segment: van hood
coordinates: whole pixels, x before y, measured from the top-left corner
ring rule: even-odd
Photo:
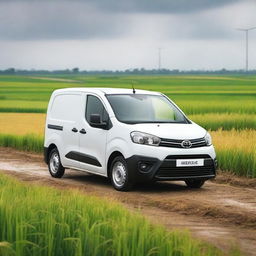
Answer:
[[[144,124],[138,124],[132,125],[132,131],[136,131],[143,132],[160,137],[160,138],[173,139],[177,139],[181,140],[186,139],[195,139],[202,138],[206,135],[206,130],[194,123],[188,124],[172,123],[162,124],[164,123],[154,124],[150,123],[146,123]]]

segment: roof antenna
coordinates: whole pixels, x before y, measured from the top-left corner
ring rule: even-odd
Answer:
[[[133,81],[130,83],[132,84],[133,94],[137,93],[136,92],[135,88],[134,87]]]

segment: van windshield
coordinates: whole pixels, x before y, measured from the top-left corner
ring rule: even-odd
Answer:
[[[121,122],[134,124],[139,123],[189,123],[188,119],[183,115],[175,105],[171,103],[168,99],[161,95],[153,95],[131,94],[112,94],[106,95],[106,96],[114,112],[117,119]]]

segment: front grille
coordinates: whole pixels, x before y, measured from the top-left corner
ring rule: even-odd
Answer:
[[[168,147],[179,148],[183,148],[182,145],[181,145],[184,140],[180,140],[172,139],[161,138],[161,142],[160,142],[159,146]],[[204,138],[201,138],[197,139],[193,139],[189,140],[191,143],[192,144],[190,148],[193,148],[206,146],[206,142]]]
[[[216,176],[215,175],[215,171],[214,162],[208,155],[184,155],[180,156],[168,156],[163,162],[156,173],[155,177],[158,178],[183,179],[197,177],[203,177],[207,178]],[[204,166],[186,167],[176,167],[176,159],[197,159],[199,158],[203,158],[204,160]]]

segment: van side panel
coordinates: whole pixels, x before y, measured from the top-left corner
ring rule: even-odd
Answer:
[[[80,167],[79,162],[69,159],[65,157],[70,151],[79,151],[79,132],[74,132],[74,128],[78,129],[79,122],[78,122],[82,112],[82,101],[80,93],[62,93],[60,94],[53,94],[48,107],[46,123],[45,132],[45,147],[49,147],[50,144],[54,143],[57,147],[60,154],[61,162],[64,167],[68,167],[70,166],[78,168]]]

